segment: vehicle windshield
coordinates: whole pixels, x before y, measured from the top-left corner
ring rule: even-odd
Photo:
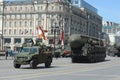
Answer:
[[[27,53],[30,52],[30,48],[23,48],[21,52],[23,53]]]
[[[30,48],[30,52],[33,53],[37,53],[38,51],[38,49],[36,48]]]
[[[22,53],[37,53],[38,51],[38,49],[36,48],[23,48],[22,51]]]

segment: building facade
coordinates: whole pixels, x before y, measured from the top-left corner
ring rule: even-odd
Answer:
[[[110,39],[110,45],[113,45],[119,42],[120,42],[120,24],[118,23],[113,22],[109,21],[103,21],[103,24],[102,31],[108,34]]]
[[[102,24],[103,24],[102,31],[105,32],[109,34],[116,34],[119,30],[120,32],[120,24],[118,23],[113,22],[109,21],[103,21]]]
[[[83,7],[87,9],[96,13],[97,13],[97,9],[85,1],[83,0],[71,0],[69,1],[73,4],[72,5],[79,7]]]
[[[43,27],[43,29],[48,31],[47,40],[40,39],[42,40],[39,40],[47,45],[53,45],[53,43],[52,42],[55,37],[56,44],[58,43],[60,34],[64,31],[64,43],[67,44],[69,35],[77,33],[87,35],[89,36],[98,38],[99,36],[99,32],[103,31],[102,30],[102,17],[100,16],[96,13],[90,10],[83,7],[80,8],[70,4],[69,1],[65,0],[29,0],[31,1],[25,0],[23,0],[18,1],[9,1],[1,2],[0,7],[1,16],[4,17],[0,19],[2,19],[2,23],[3,25],[1,26],[3,31],[3,40],[1,44],[3,44],[3,47],[9,49],[19,48],[25,42],[30,38],[34,39],[35,41],[38,37],[38,32],[37,27],[39,26]]]

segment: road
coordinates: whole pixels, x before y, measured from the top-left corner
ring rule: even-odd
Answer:
[[[116,57],[108,57],[107,56],[106,61],[97,63],[71,63],[71,59],[69,58],[60,58],[56,59],[54,58],[52,63],[51,68],[46,68],[45,69],[44,64],[39,64],[37,69],[30,69],[29,65],[22,65],[20,69],[15,69],[13,66],[13,59],[9,58],[8,60],[4,60],[4,58],[0,58],[0,80],[120,80],[120,58]]]

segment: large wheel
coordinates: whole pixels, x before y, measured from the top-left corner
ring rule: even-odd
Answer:
[[[48,57],[47,61],[45,63],[45,67],[48,68],[50,67],[52,62],[52,58],[50,57]]]
[[[87,62],[93,63],[94,62],[94,58],[93,55],[90,55],[89,57],[89,61]]]
[[[72,63],[76,63],[77,61],[75,57],[72,57]]]
[[[19,64],[14,63],[14,67],[16,68],[20,68],[21,65]]]
[[[32,60],[31,62],[30,60],[30,66],[33,70],[34,69],[37,67],[37,63],[36,60]]]

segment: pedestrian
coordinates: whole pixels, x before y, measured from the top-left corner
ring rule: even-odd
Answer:
[[[6,60],[7,60],[8,54],[8,50],[7,52],[6,50],[5,55]]]

